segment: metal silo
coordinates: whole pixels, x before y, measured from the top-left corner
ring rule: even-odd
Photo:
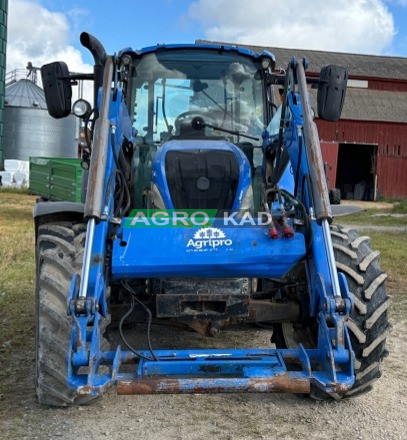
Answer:
[[[4,133],[4,159],[29,160],[29,156],[60,157],[77,157],[77,119],[72,115],[64,119],[57,120],[50,117],[47,110],[44,94],[41,88],[29,79],[20,79],[7,85],[5,90]]]
[[[0,0],[0,169],[3,169],[3,147],[4,113],[5,79],[6,57],[7,26],[7,22],[8,0]]]

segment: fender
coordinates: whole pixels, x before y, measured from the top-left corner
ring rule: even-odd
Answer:
[[[37,201],[33,209],[33,216],[35,224],[35,235],[37,238],[37,231],[39,226],[44,223],[55,220],[55,216],[59,216],[64,219],[75,218],[79,220],[83,220],[84,207],[84,203],[79,203],[64,201]]]

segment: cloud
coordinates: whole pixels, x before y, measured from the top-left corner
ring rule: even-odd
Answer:
[[[13,0],[9,5],[8,23],[7,50],[6,60],[7,64],[7,72],[16,69],[24,69],[29,61],[37,67],[52,61],[63,61],[67,63],[70,70],[74,72],[92,72],[92,66],[84,62],[80,51],[69,44],[71,29],[67,18],[63,13],[51,12],[34,1],[22,0]],[[76,15],[79,11],[73,11]],[[86,89],[90,89],[87,84]]]
[[[383,0],[315,0],[308,2],[297,0],[195,0],[189,8],[186,16],[202,25],[206,38],[213,40],[269,46],[377,54],[384,52],[391,43],[395,33],[394,19]]]

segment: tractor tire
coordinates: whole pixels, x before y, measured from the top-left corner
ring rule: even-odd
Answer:
[[[330,190],[329,191],[329,199],[331,204],[333,205],[337,205],[341,203],[341,194],[340,189],[335,188]]]
[[[36,360],[35,383],[37,397],[40,404],[56,406],[64,406],[88,404],[98,398],[91,396],[79,396],[67,386],[67,362],[66,358],[71,337],[72,319],[67,313],[67,298],[72,278],[75,272],[80,272],[82,266],[84,245],[86,233],[86,225],[82,222],[59,221],[40,225],[38,229],[36,257],[37,267],[36,294]],[[109,322],[108,318],[102,318],[100,326],[102,335]],[[108,346],[107,340],[102,340],[104,349]]]
[[[386,339],[391,330],[387,310],[390,304],[390,299],[387,294],[384,282],[387,276],[379,267],[379,251],[371,251],[369,237],[361,236],[354,230],[350,230],[334,224],[331,228],[331,233],[337,269],[345,274],[354,303],[347,325],[353,350],[355,354],[355,382],[351,389],[343,395],[331,395],[316,388],[312,388],[310,396],[317,400],[338,399],[358,396],[371,390],[373,382],[381,376],[380,366],[383,358],[387,356]],[[309,328],[297,328],[291,324],[282,324],[277,326],[273,340],[279,348],[294,348],[300,341],[305,347],[315,346],[317,326],[315,322]]]

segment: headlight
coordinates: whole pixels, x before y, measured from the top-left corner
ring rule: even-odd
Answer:
[[[271,59],[266,57],[261,59],[261,65],[264,70],[267,70],[271,65]]]
[[[90,114],[91,110],[91,106],[88,101],[87,101],[83,99],[78,99],[73,105],[72,110],[75,116],[80,117],[78,118],[83,118]]]

